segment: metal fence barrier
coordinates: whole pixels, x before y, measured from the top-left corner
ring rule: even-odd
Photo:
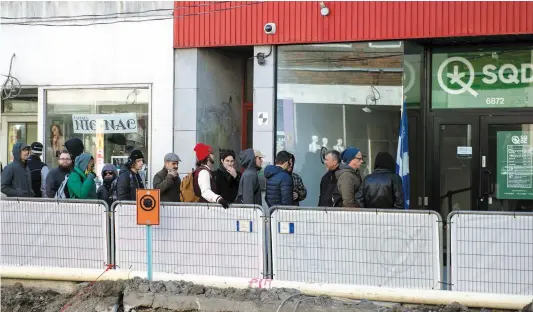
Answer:
[[[502,293],[522,295],[533,295],[533,213],[503,212],[455,211],[448,216],[448,274],[450,281],[449,289],[455,291]]]
[[[316,283],[332,283],[410,288],[435,289],[442,289],[441,271],[442,265],[442,223],[440,215],[433,211],[369,209],[328,209],[312,207],[272,207],[270,211],[271,217],[271,247],[273,278],[283,280]]]
[[[246,205],[233,205],[227,210],[218,205],[212,204],[186,203],[161,203],[160,225],[152,227],[153,231],[153,271],[172,273],[243,277],[262,277],[266,271],[265,265],[266,259],[264,239],[265,231],[264,214],[260,206]],[[145,227],[136,224],[136,207],[134,202],[117,202],[113,204],[115,231],[115,245],[116,263],[119,268],[139,270],[146,270],[146,242]]]
[[[107,204],[102,201],[64,200],[25,198],[10,198],[0,200],[1,224],[1,265],[14,266],[34,266],[80,268],[103,268],[109,260],[108,255],[108,246],[109,236],[106,230],[107,226],[106,218]]]

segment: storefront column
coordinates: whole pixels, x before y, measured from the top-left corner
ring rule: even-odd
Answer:
[[[273,164],[275,157],[275,146],[274,135],[275,127],[274,123],[275,117],[275,58],[275,47],[267,46],[254,46],[254,55],[261,53],[269,56],[265,58],[265,64],[261,65],[257,64],[257,58],[254,58],[254,63],[253,86],[254,90],[253,99],[253,147],[261,151],[266,156],[264,159],[265,163]]]
[[[174,153],[178,154],[182,161],[179,167],[180,176],[190,173],[196,162],[195,155],[193,150],[196,143],[197,133],[197,112],[198,76],[198,49],[175,49],[175,59],[174,108],[174,132],[173,149]]]

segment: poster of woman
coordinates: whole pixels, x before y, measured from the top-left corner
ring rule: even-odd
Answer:
[[[64,142],[63,131],[59,123],[60,122],[54,121],[51,126],[50,129],[50,142],[51,154],[55,157],[59,157],[60,150],[61,151],[64,147]]]

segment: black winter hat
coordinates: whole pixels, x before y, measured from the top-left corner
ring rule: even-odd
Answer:
[[[84,150],[84,145],[81,139],[77,138],[73,138],[68,140],[67,140],[64,145],[65,147],[71,155],[71,156],[73,160],[78,156],[82,154]]]
[[[133,150],[130,155],[129,158],[132,162],[136,161],[138,159],[144,158],[144,157],[143,153],[139,150]]]

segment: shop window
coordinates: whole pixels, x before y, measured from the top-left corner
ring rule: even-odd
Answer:
[[[531,86],[533,82],[533,46],[524,48],[496,47],[478,48],[474,50],[463,50],[455,48],[444,50],[435,50],[432,57],[432,109],[467,108],[489,108],[493,109],[504,108],[533,107],[533,90]]]
[[[64,148],[64,142],[72,138],[79,138],[84,142],[85,150],[93,155],[96,165],[95,172],[99,177],[104,164],[112,163],[120,170],[132,150],[137,149],[143,152],[145,159],[145,163],[148,163],[148,138],[149,102],[151,97],[149,88],[111,88],[107,89],[72,89],[46,90],[46,113],[45,136],[46,163],[51,167],[56,167],[59,151]],[[143,170],[142,175],[146,176],[146,170]]]
[[[7,158],[9,163],[13,162],[13,155],[12,153],[13,145],[17,143],[25,143],[29,145],[32,143],[37,141],[37,123],[27,122],[29,123],[21,122],[8,122],[8,134]]]
[[[371,171],[376,154],[381,151],[390,152],[395,158],[398,139],[403,90],[402,86],[403,72],[403,45],[395,43],[372,45],[365,43],[282,46],[278,48],[277,89],[277,137],[276,151],[285,150],[295,154],[296,160],[295,172],[300,174],[308,190],[308,197],[302,204],[306,206],[316,206],[318,202],[320,180],[326,170],[321,161],[320,151],[322,147],[341,151],[348,146],[355,146],[362,150],[366,163],[361,169],[363,176]]]
[[[30,113],[37,114],[38,109],[38,105],[37,88],[23,88],[19,94],[14,98],[2,99],[2,113],[7,114]]]

